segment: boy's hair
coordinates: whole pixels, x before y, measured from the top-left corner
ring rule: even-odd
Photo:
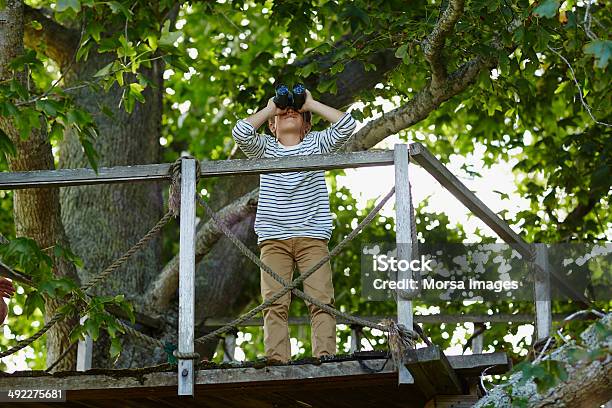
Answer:
[[[301,138],[302,141],[304,137],[310,130],[312,126],[311,119],[312,121],[312,116],[311,112],[307,111],[306,112],[302,112],[303,121],[305,126],[304,127],[304,133]],[[274,118],[268,120],[268,127],[274,136],[278,139],[277,135],[273,130],[272,132],[271,124],[275,122],[275,117],[272,117]]]

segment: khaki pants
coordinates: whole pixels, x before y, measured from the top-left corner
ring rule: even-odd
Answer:
[[[271,239],[262,241],[259,245],[261,251],[260,260],[289,283],[293,278],[293,271],[296,264],[300,273],[306,272],[328,254],[328,240],[304,237],[297,237],[283,240]],[[287,362],[290,358],[291,354],[287,319],[291,297],[290,291],[263,311],[264,321],[264,345],[267,358]],[[313,356],[318,357],[325,355],[332,355],[336,353],[336,341],[335,320],[334,316],[307,302],[311,320],[311,330],[312,352]],[[331,266],[329,261],[304,281],[304,292],[325,304],[334,305],[334,295]],[[264,300],[271,298],[274,294],[282,289],[282,285],[261,269],[261,294]]]

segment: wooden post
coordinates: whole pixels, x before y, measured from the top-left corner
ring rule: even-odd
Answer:
[[[180,211],[179,288],[179,316],[178,339],[178,351],[182,353],[194,353],[194,340],[195,284],[195,229],[196,223],[195,216],[196,160],[183,158],[181,165],[181,188]],[[178,395],[194,395],[194,363],[192,359],[178,359]]]
[[[472,353],[475,354],[482,354],[483,350],[483,341],[484,333],[480,333],[480,334],[473,338],[472,341]],[[485,327],[486,326],[482,323],[474,323],[474,331],[476,332]]]
[[[361,327],[356,325],[351,325],[351,337],[350,352],[352,353],[361,351]]]
[[[77,347],[77,371],[86,371],[92,368],[92,362],[93,340],[89,335],[85,335],[85,340],[79,340]],[[79,323],[83,324],[87,320],[87,316],[82,316]]]
[[[235,353],[236,341],[236,332],[228,332],[225,336],[223,340],[223,349],[224,353],[223,362],[231,362],[235,361],[234,357]]]
[[[536,313],[536,328],[537,340],[541,340],[550,336],[552,329],[551,295],[550,274],[548,258],[548,253],[546,244],[535,244],[535,254],[536,252],[535,264],[541,267],[542,271],[535,267],[534,289]]]
[[[404,144],[395,144],[394,149],[395,179],[396,213],[396,234],[397,256],[398,262],[402,260],[411,261],[412,248],[411,226],[409,177],[408,168],[409,162],[408,145]],[[411,300],[404,299],[400,292],[397,297],[398,319],[398,324],[404,324],[409,330],[413,330],[413,313]],[[404,365],[400,363],[399,372],[399,384],[414,384],[414,378]],[[409,282],[412,278],[412,274],[409,269],[405,271],[398,271],[398,282],[406,278]]]

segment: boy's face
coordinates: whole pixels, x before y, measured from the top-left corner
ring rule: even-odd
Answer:
[[[284,114],[276,116],[269,120],[268,125],[273,134],[278,137],[279,131],[284,134],[289,133],[300,133],[302,138],[311,130],[311,124],[309,121],[305,121],[303,114],[289,108]]]
[[[304,125],[304,120],[302,114],[290,108],[283,114],[275,117],[275,129],[272,129],[276,132],[280,131],[284,133],[285,132],[293,132],[302,130]]]

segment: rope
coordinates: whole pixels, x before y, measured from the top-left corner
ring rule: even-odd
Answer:
[[[108,267],[87,283],[80,288],[84,293],[106,279],[111,274],[124,264],[132,255],[144,247],[171,219],[174,215],[173,211],[168,211],[156,224],[156,225],[122,256],[116,260]],[[61,321],[66,317],[65,313],[56,313],[40,330],[30,337],[19,342],[13,347],[5,351],[0,353],[0,359],[8,356],[28,346],[37,340],[49,330],[57,323]],[[74,302],[72,298],[67,304]],[[58,362],[57,360],[54,364]]]
[[[56,360],[44,371],[47,373],[51,372],[74,348],[78,343],[76,342],[72,343]]]
[[[67,316],[62,313],[57,313],[42,328],[29,338],[20,341],[13,347],[1,353],[0,354],[0,359],[15,353],[20,350],[28,346],[39,338],[43,335],[52,327],[57,323],[62,320]]]
[[[146,234],[122,256],[116,260],[108,267],[97,276],[81,287],[81,289],[85,292],[103,281],[121,266],[135,253],[141,249],[170,221],[174,215],[171,211],[168,211],[147,234]]]
[[[196,186],[199,181],[201,172],[201,166],[199,161],[194,156],[186,155],[180,157],[173,162],[170,167],[169,172],[171,176],[170,192],[169,197],[168,206],[174,217],[178,217],[180,213],[181,179],[182,159],[192,159],[196,161]]]
[[[364,319],[356,317],[340,311],[311,297],[296,287],[342,250],[364,227],[368,225],[395,192],[394,186],[378,205],[360,222],[358,226],[341,241],[327,256],[323,258],[315,265],[290,283],[287,282],[259,259],[250,249],[246,247],[218,217],[206,202],[202,199],[200,195],[196,195],[196,200],[204,209],[206,213],[222,231],[239,249],[244,255],[285,287],[276,293],[272,297],[228,324],[194,341],[202,343],[228,331],[254,316],[271,305],[287,293],[291,291],[299,297],[315,305],[321,309],[333,315],[341,317],[353,323],[363,326],[374,328],[387,332],[389,327],[374,323]],[[409,330],[411,336],[415,338],[419,335],[415,331]]]

